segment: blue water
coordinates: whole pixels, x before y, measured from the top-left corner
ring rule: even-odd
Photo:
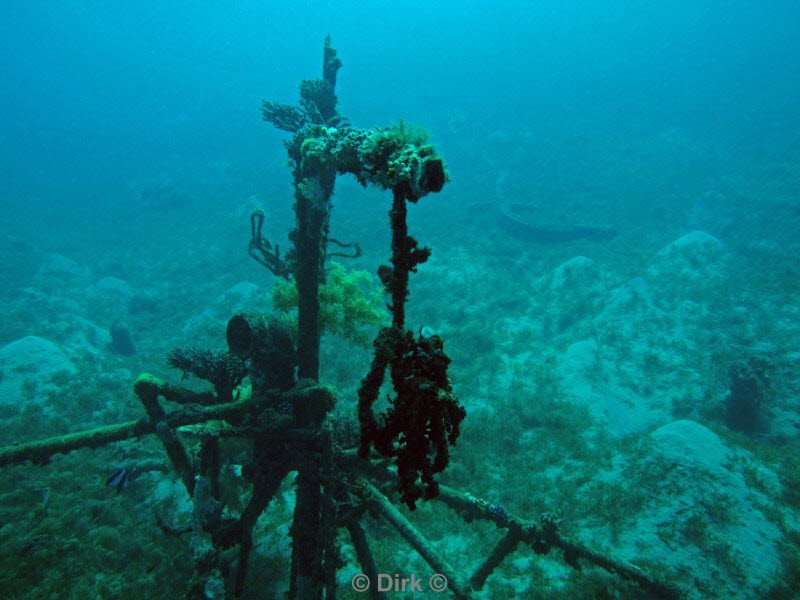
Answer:
[[[279,152],[279,133],[256,125],[260,97],[293,101],[298,78],[317,75],[320,41],[329,31],[345,63],[338,92],[342,109],[358,127],[405,119],[428,126],[455,162],[466,143],[493,152],[490,142],[469,138],[463,141],[445,126],[456,115],[475,133],[522,128],[558,146],[560,137],[578,129],[591,138],[614,134],[640,135],[675,128],[704,139],[719,140],[758,154],[789,148],[796,140],[800,49],[795,35],[800,9],[794,2],[692,2],[674,3],[603,2],[469,3],[284,3],[238,2],[231,8],[202,3],[159,3],[142,1],[112,8],[101,2],[69,3],[33,2],[5,4],[2,10],[2,179],[12,201],[22,195],[64,199],[64,189],[81,185],[88,197],[112,183],[163,176],[164,171],[182,167],[187,176],[215,161],[227,161],[251,176],[251,187],[268,175],[262,156]],[[540,160],[547,148],[531,148],[531,160]]]

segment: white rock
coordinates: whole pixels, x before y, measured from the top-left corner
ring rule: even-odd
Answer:
[[[70,326],[68,335],[64,336],[63,347],[72,355],[80,355],[80,353],[88,353],[96,356],[100,356],[106,353],[111,343],[111,336],[108,328],[101,327],[86,318],[79,316],[72,316],[67,320]]]
[[[602,282],[602,274],[596,264],[586,256],[576,256],[559,265],[549,272],[534,280],[533,287],[540,293],[567,295],[579,294],[584,295],[596,291]]]
[[[84,279],[89,276],[89,270],[71,259],[57,253],[47,254],[37,273],[37,278],[45,281],[55,279],[62,281],[78,281]]]
[[[114,277],[104,277],[97,282],[94,286],[94,294],[98,299],[111,302],[128,301],[131,297],[133,293],[132,287],[127,281]]]
[[[703,231],[694,231],[683,236],[660,250],[656,258],[647,270],[648,278],[668,292],[689,294],[698,288],[702,291],[715,285],[717,279],[723,275],[725,252],[724,244],[716,238]]]
[[[228,289],[211,302],[202,312],[190,318],[184,326],[184,334],[193,336],[199,332],[206,334],[213,331],[223,331],[230,317],[240,312],[264,310],[270,306],[268,294],[263,289],[249,281],[241,281]]]
[[[577,256],[560,265],[553,271],[552,276],[551,285],[552,289],[559,289],[586,290],[596,285],[599,279],[600,274],[594,262],[584,256]]]
[[[561,389],[567,400],[587,406],[597,423],[614,437],[622,437],[648,430],[669,418],[666,405],[663,409],[650,406],[631,391],[621,386],[604,365],[598,355],[598,342],[592,338],[571,344],[560,360],[557,368]]]
[[[748,486],[742,464],[756,464],[762,479],[768,470],[754,461],[746,452],[729,449],[717,435],[696,422],[681,420],[664,425],[650,434],[651,448],[643,463],[659,476],[641,482],[629,481],[630,486],[648,487],[653,499],[650,506],[639,517],[639,526],[628,535],[627,541],[642,556],[677,569],[689,569],[700,586],[715,589],[721,598],[757,598],[781,570],[779,546],[783,536],[778,526],[766,517],[760,508],[773,502],[758,489]],[[664,540],[672,540],[676,546],[664,547]],[[689,595],[701,599],[703,595]]]
[[[75,367],[60,347],[48,340],[35,336],[27,336],[6,345],[0,349],[0,368],[2,375],[0,382],[0,405],[6,408],[15,407],[20,409],[28,402],[42,404],[47,394],[58,391],[58,384],[53,381],[55,377],[70,377],[76,374]]]
[[[214,304],[220,308],[229,310],[232,315],[240,311],[247,306],[247,304],[260,297],[265,301],[268,301],[264,291],[257,285],[249,281],[241,281],[228,289],[215,300]]]
[[[691,420],[679,420],[667,424],[653,431],[649,437],[656,444],[655,449],[663,459],[678,465],[682,468],[696,473],[702,471],[715,477],[723,477],[728,472],[724,465],[730,456],[730,452],[717,435],[705,427]]]
[[[557,371],[562,380],[562,390],[574,400],[587,399],[592,389],[592,371],[597,365],[597,342],[593,339],[588,339],[571,344],[560,360]]]
[[[654,301],[652,289],[642,277],[636,277],[611,291],[604,308],[604,317],[612,317],[621,316],[626,321],[630,321],[632,314],[639,314],[657,311]]]

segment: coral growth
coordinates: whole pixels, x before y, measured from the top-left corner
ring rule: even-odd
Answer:
[[[240,384],[247,373],[247,369],[243,360],[228,352],[216,352],[188,347],[186,348],[176,348],[170,351],[167,357],[168,362],[171,367],[181,370],[185,377],[191,374],[201,379],[211,382],[221,402],[230,402],[233,398],[233,390]]]
[[[383,456],[397,457],[400,498],[412,511],[419,497],[430,499],[438,496],[438,485],[433,475],[444,470],[449,462],[449,445],[455,444],[460,432],[460,425],[467,413],[453,395],[447,372],[450,359],[444,352],[442,339],[437,336],[415,338],[411,332],[400,333],[395,327],[383,329],[375,342],[375,356],[369,373],[359,389],[359,420],[361,424],[360,456],[367,457],[372,445]],[[379,392],[385,368],[390,362],[392,366],[392,381],[396,394],[388,411],[376,419],[371,408]],[[416,483],[419,478],[423,486]]]
[[[331,333],[351,341],[360,346],[368,348],[373,337],[375,329],[386,322],[386,313],[380,289],[374,286],[372,277],[368,272],[359,270],[349,270],[335,261],[331,266],[325,283],[320,287],[320,323],[321,331]],[[283,315],[285,321],[290,321],[292,328],[296,333],[296,325],[294,313],[298,304],[298,292],[295,283],[277,279],[272,289],[272,306]]]
[[[330,45],[330,37],[328,36],[325,43],[323,62],[323,79],[311,79],[303,80],[299,86],[300,98],[300,108],[290,105],[267,101],[262,102],[262,112],[264,120],[269,122],[279,129],[292,132],[297,132],[307,125],[325,125],[331,127],[344,127],[348,125],[347,119],[337,113],[336,108],[338,101],[334,91],[338,69],[343,65],[335,50]]]
[[[289,155],[297,173],[321,173],[333,168],[340,174],[352,173],[362,185],[373,184],[382,188],[401,191],[407,199],[414,201],[429,193],[440,191],[449,178],[443,160],[431,145],[423,143],[426,138],[421,130],[403,125],[366,130],[346,129],[335,129],[323,126],[311,125],[297,132],[287,144]]]

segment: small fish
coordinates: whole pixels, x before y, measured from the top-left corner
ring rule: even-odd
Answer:
[[[124,490],[128,483],[130,478],[130,473],[128,469],[124,468],[118,468],[111,476],[107,478],[105,486],[115,487],[118,494]]]
[[[109,487],[114,487],[119,495],[128,485],[138,479],[144,473],[153,472],[170,473],[170,467],[166,463],[159,461],[130,462],[126,466],[117,468],[106,480],[105,485]]]

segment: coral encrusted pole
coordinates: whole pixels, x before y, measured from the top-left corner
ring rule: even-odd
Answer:
[[[293,170],[295,197],[296,226],[291,235],[294,248],[287,260],[291,260],[298,293],[298,321],[297,358],[299,378],[317,380],[319,375],[319,287],[324,278],[324,266],[329,231],[330,201],[337,173],[352,173],[362,185],[374,184],[394,192],[397,217],[405,226],[405,200],[415,201],[430,192],[440,191],[447,178],[444,163],[431,146],[418,144],[410,133],[402,128],[358,130],[345,125],[346,120],[336,113],[335,81],[340,62],[327,38],[323,58],[323,79],[304,80],[300,86],[300,107],[264,101],[263,117],[278,128],[293,132],[293,137],[286,144]],[[337,516],[329,495],[338,483],[324,473],[325,456],[331,456],[331,440],[325,428],[320,428],[309,442],[293,449],[297,466],[297,493],[292,528],[292,560],[289,599],[316,599],[335,588],[335,572],[338,561],[334,534]],[[406,285],[392,286],[399,289],[407,286],[407,273],[418,253],[404,231],[394,237],[401,248],[395,253],[403,267],[396,270]],[[405,297],[396,299],[400,315]]]
[[[294,175],[296,226],[294,233],[295,263],[294,275],[298,291],[298,377],[318,380],[320,335],[319,320],[319,285],[324,276],[324,265],[332,196],[336,175],[336,164],[326,153],[313,151],[314,138],[305,136],[302,129],[295,136],[290,152],[295,164]],[[333,556],[326,556],[326,546],[321,543],[324,537],[321,457],[327,449],[311,446],[300,451],[302,457],[296,481],[296,501],[291,531],[292,543],[290,598],[314,600],[322,597],[325,586],[324,563],[336,560]],[[323,79],[303,82],[301,92],[307,112],[325,123],[335,115],[336,98],[334,92],[337,71],[341,64],[327,37],[325,42],[323,60]],[[330,445],[330,440],[326,435],[319,435],[319,446]]]
[[[331,205],[330,198],[333,192],[336,174],[336,164],[323,153],[304,153],[302,147],[314,141],[305,138],[300,145],[300,156],[295,158],[294,182],[296,203],[296,226],[294,243],[296,252],[295,275],[299,295],[298,316],[298,377],[317,380],[319,375],[319,286],[324,274],[324,263]],[[323,59],[323,79],[306,81],[301,84],[301,91],[307,110],[311,108],[321,121],[326,122],[335,115],[336,98],[334,94],[337,72],[341,65],[335,49],[330,46],[330,36],[325,39]]]

